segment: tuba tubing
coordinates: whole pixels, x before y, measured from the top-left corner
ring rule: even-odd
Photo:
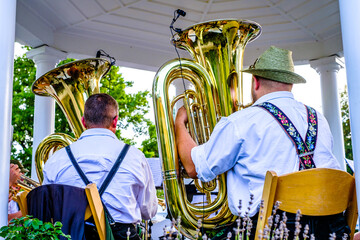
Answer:
[[[171,83],[178,78],[180,73],[179,66],[179,62],[177,59],[168,62],[160,68],[155,77],[153,88],[153,95],[155,115],[155,121],[157,124],[157,134],[158,138],[160,155],[162,159],[162,163],[164,186],[164,190],[169,210],[174,220],[181,216],[181,231],[186,237],[191,238],[195,237],[198,221],[202,215],[208,216],[215,212],[221,210],[215,218],[209,218],[202,222],[202,227],[209,230],[235,220],[236,217],[232,215],[227,205],[226,180],[225,174],[218,176],[217,180],[219,187],[217,198],[212,202],[203,206],[196,206],[192,204],[187,200],[183,174],[180,168],[176,145],[174,131],[174,123],[173,112],[176,101],[183,100],[186,108],[189,112],[191,107],[187,103],[186,95],[178,96],[175,101],[170,102],[168,93]],[[181,59],[182,73],[184,78],[195,85],[196,92],[210,92],[211,81],[210,77],[202,66],[191,60]],[[213,94],[205,94],[205,98],[196,96],[200,106],[207,106],[203,113],[206,117],[205,129],[211,129],[216,125],[215,108]],[[207,138],[210,133],[203,132],[202,138]],[[189,117],[189,125],[196,125],[193,120]],[[200,84],[205,81],[208,84]]]
[[[51,134],[43,139],[42,141],[38,146],[35,153],[35,164],[38,178],[40,182],[40,184],[42,184],[43,176],[43,170],[46,160],[56,151],[66,146],[67,146],[76,141],[76,139],[67,134],[63,133],[53,133],[55,134]]]

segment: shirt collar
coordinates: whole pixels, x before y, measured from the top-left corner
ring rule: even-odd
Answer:
[[[108,136],[117,139],[116,135],[113,132],[108,129],[104,128],[90,128],[92,129],[88,129],[83,132],[80,137],[79,140],[86,137],[93,136]]]
[[[259,98],[254,104],[255,105],[272,100],[282,98],[287,98],[294,99],[294,97],[292,93],[287,91],[279,91],[275,92],[269,93]]]

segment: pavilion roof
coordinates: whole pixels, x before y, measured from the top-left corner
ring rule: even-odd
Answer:
[[[252,20],[262,25],[262,33],[260,37],[246,47],[244,61],[245,66],[252,63],[257,56],[271,45],[274,45],[292,50],[295,61],[300,62],[336,54],[342,56],[342,46],[338,0],[170,0],[22,0],[17,0],[16,41],[34,47],[40,46],[45,44],[68,53],[73,57],[78,58],[95,56],[97,50],[102,49],[117,59],[117,65],[132,67],[149,70],[156,70],[165,62],[176,57],[174,49],[170,42],[170,32],[169,28],[175,9],[181,9],[186,12],[186,16],[179,19],[174,25],[178,28],[185,28],[200,22],[216,19],[231,18]],[[188,57],[186,51],[181,51],[181,55]]]

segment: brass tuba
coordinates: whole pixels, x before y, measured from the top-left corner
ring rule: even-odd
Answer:
[[[155,76],[153,86],[153,95],[159,150],[162,161],[164,188],[168,208],[172,217],[176,219],[181,216],[181,226],[180,230],[186,237],[194,239],[197,233],[199,219],[203,220],[202,225],[205,231],[215,229],[235,220],[235,216],[231,214],[227,203],[226,180],[226,175],[222,174],[212,181],[207,183],[194,180],[197,191],[203,194],[204,201],[200,204],[193,204],[188,200],[184,180],[187,176],[185,172],[180,166],[175,141],[174,120],[176,103],[182,99],[188,115],[188,128],[191,135],[198,145],[207,141],[215,125],[222,116],[227,116],[243,107],[243,96],[242,75],[239,75],[242,68],[244,50],[247,43],[258,37],[261,31],[260,25],[252,21],[227,19],[204,22],[194,25],[177,34],[173,43],[178,48],[187,50],[195,60],[183,59],[175,59],[166,63],[160,68]],[[180,95],[171,95],[171,86],[174,81],[181,79],[188,81],[192,85]],[[211,196],[214,191],[218,191],[215,199]]]
[[[52,153],[61,148],[68,145],[77,139],[85,129],[81,122],[81,118],[83,114],[85,102],[90,95],[100,92],[100,80],[110,69],[111,65],[109,61],[101,58],[89,58],[68,63],[52,70],[48,72],[36,80],[31,87],[34,94],[42,96],[49,96],[53,97],[64,113],[75,136],[75,138],[63,133],[55,133],[48,136],[41,142],[36,150],[35,159],[37,173],[40,183],[42,182],[43,178],[42,170],[46,161]]]

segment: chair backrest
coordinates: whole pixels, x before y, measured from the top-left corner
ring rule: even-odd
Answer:
[[[26,198],[28,193],[27,191],[23,191],[19,193],[18,194],[16,198],[16,200],[19,206],[20,210],[22,214],[22,216],[24,216],[28,215],[27,202]]]
[[[89,204],[90,209],[97,229],[97,231],[99,234],[100,240],[105,240],[106,238],[106,230],[105,217],[105,213],[99,193],[95,183],[91,183],[86,186],[85,191]]]
[[[321,168],[315,168],[313,169],[305,170],[279,176],[274,171],[268,171],[266,175],[265,180],[262,198],[263,206],[260,211],[255,236],[259,236],[260,230],[262,231],[267,223],[268,219],[272,212],[274,204],[278,201],[280,202],[279,209],[291,213],[296,213],[299,209],[303,215],[316,216],[324,216],[337,214],[346,210],[347,223],[351,229],[351,240],[353,236],[357,218],[357,205],[355,183],[355,178],[349,174],[340,170]]]
[[[85,212],[84,220],[88,220],[92,215],[93,217],[100,240],[105,240],[106,238],[105,214],[101,199],[97,188],[95,183],[91,183],[86,186],[85,191],[88,202],[88,205],[85,211]],[[27,200],[26,198],[28,194],[28,192],[24,191],[20,193],[19,192],[17,199],[19,206],[23,216],[29,215],[28,214]]]

